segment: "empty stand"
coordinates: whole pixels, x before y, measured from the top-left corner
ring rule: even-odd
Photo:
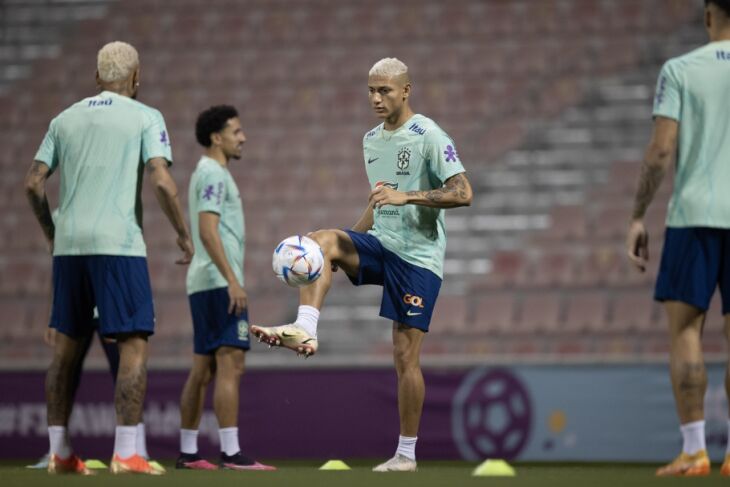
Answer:
[[[691,2],[642,1],[526,0],[403,0],[377,9],[358,1],[209,0],[41,1],[9,0],[0,4],[0,65],[0,167],[4,168],[0,193],[0,308],[13,323],[7,332],[19,346],[2,348],[0,367],[24,360],[32,365],[48,352],[39,341],[47,316],[51,261],[23,194],[23,178],[51,119],[68,105],[94,92],[95,51],[106,41],[124,38],[139,48],[142,63],[140,99],[164,113],[173,144],[173,174],[185,204],[188,181],[201,152],[193,137],[196,114],[211,104],[232,103],[238,107],[247,139],[242,160],[232,161],[231,170],[241,190],[247,222],[246,285],[251,302],[251,319],[271,324],[293,319],[298,293],[277,281],[270,270],[272,248],[285,236],[319,229],[352,227],[366,205],[369,190],[361,148],[362,135],[378,123],[368,106],[366,81],[368,67],[383,56],[398,56],[411,67],[414,109],[431,117],[454,138],[475,190],[473,207],[447,211],[449,264],[432,326],[435,336],[424,341],[426,355],[467,356],[480,363],[487,357],[518,356],[558,359],[564,354],[639,355],[660,350],[661,317],[649,297],[660,249],[666,186],[660,193],[647,220],[652,237],[652,266],[647,274],[634,273],[624,257],[623,240],[643,144],[647,141],[655,76],[663,60],[704,41]],[[188,363],[191,327],[185,290],[185,270],[172,264],[177,255],[174,236],[150,191],[144,188],[145,234],[159,329],[152,343],[157,363],[174,366]],[[322,317],[321,352],[343,363],[384,363],[390,361],[390,324],[377,316],[381,291],[371,287],[353,289],[339,271]],[[647,340],[628,346],[618,334],[640,332]],[[57,178],[50,178],[50,203],[57,201]],[[591,335],[612,335],[612,340],[594,341]]]

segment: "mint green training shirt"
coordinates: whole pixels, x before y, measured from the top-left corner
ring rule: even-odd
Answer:
[[[669,205],[666,223],[670,227],[703,227],[730,228],[730,120],[730,41],[710,43],[682,56],[669,60],[662,69],[657,85],[653,114],[679,121],[679,137],[673,193]]]
[[[386,131],[382,124],[367,133],[363,138],[364,162],[371,189],[384,184],[402,192],[415,191],[426,191],[441,188],[447,179],[465,171],[458,156],[454,142],[434,121],[422,115],[416,114],[395,131]],[[386,205],[374,211],[374,226],[368,233],[376,237],[386,249],[390,250],[409,263],[428,269],[442,278],[446,239],[443,209],[433,208],[412,204],[401,206]]]
[[[213,212],[220,216],[218,229],[227,260],[241,286],[244,285],[243,269],[245,240],[245,225],[242,201],[236,184],[228,169],[209,157],[202,156],[191,178],[189,189],[189,209],[194,248],[195,252],[187,273],[187,290],[188,294],[229,286],[227,282],[213,261],[202,243],[199,230],[199,213],[204,212]]]
[[[172,161],[170,142],[164,120],[160,112],[128,97],[105,91],[96,96],[84,99],[69,107],[51,121],[48,131],[34,159],[43,163],[53,171],[60,170],[60,189],[58,213],[55,219],[54,255],[92,255],[147,256],[137,212],[141,207],[140,193],[144,164],[157,157]]]

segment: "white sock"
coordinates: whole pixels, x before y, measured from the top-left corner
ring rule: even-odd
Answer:
[[[298,314],[295,323],[306,331],[310,336],[317,338],[317,326],[320,312],[317,308],[306,305],[300,305],[298,308]]]
[[[705,441],[705,421],[703,420],[682,424],[680,428],[683,438],[683,452],[690,455],[706,448]]]
[[[180,451],[185,454],[196,454],[198,451],[198,446],[197,442],[198,438],[198,430],[180,429]]]
[[[230,427],[228,428],[220,428],[219,432],[221,451],[227,455],[234,455],[240,451],[238,436],[238,427]]]
[[[135,427],[137,428],[136,441],[136,453],[146,459],[150,458],[149,457],[147,449],[146,440],[145,428],[144,423],[140,423]]]
[[[124,460],[135,455],[136,449],[137,426],[116,426],[115,437],[114,453]]]
[[[408,437],[400,435],[399,437],[399,441],[396,453],[404,456],[412,460],[416,461],[415,449],[416,447],[417,437]]]
[[[50,447],[49,451],[51,455],[55,455],[62,459],[66,459],[70,457],[73,452],[70,445],[67,432],[67,428],[63,426],[49,426],[48,429]]]

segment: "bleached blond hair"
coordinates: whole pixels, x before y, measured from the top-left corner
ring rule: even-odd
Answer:
[[[391,78],[402,75],[408,75],[408,67],[403,62],[396,58],[383,58],[375,63],[369,71],[369,76],[374,76],[378,77]]]
[[[139,65],[139,58],[137,50],[129,44],[121,41],[115,41],[106,44],[99,50],[97,58],[97,69],[101,80],[105,82],[117,82],[127,79]]]

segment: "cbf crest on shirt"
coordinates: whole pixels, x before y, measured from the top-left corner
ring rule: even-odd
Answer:
[[[395,131],[386,131],[382,124],[368,132],[363,139],[364,161],[371,189],[384,186],[403,192],[414,191],[428,191],[442,187],[448,178],[465,171],[453,141],[434,121],[422,115],[416,114]],[[443,210],[410,204],[402,206],[387,205],[374,211],[374,226],[369,232],[379,239],[385,248],[395,253],[408,262],[430,270],[442,278],[443,272],[443,262],[446,240]]]

